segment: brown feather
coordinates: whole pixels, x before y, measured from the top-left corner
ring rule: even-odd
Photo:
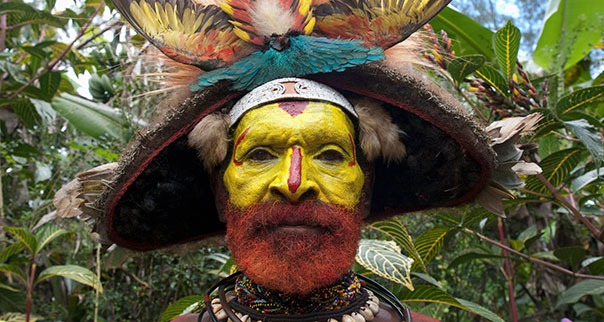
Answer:
[[[360,146],[369,161],[374,161],[380,156],[388,163],[392,161],[397,162],[401,161],[406,155],[406,149],[404,144],[400,140],[399,136],[402,132],[397,125],[393,123],[391,117],[381,105],[377,101],[368,99],[363,99],[354,103],[356,112],[359,116],[359,120],[360,132],[359,136]]]

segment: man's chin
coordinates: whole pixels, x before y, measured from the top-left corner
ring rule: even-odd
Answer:
[[[227,235],[230,249],[239,268],[255,282],[267,288],[289,294],[305,295],[318,288],[333,284],[349,270],[354,260],[360,234],[361,224],[360,215],[355,212],[323,204],[317,205],[313,203],[313,215],[299,215],[305,212],[306,207],[291,209],[268,207],[256,207],[242,211],[231,209],[227,215]],[[291,217],[285,220],[273,221],[274,217],[282,218],[283,213],[301,218],[296,224],[280,224],[280,221],[292,221]],[[262,227],[259,222],[271,224]],[[270,214],[271,211],[279,211],[279,214]]]

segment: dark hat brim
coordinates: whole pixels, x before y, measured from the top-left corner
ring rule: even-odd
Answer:
[[[308,77],[331,86],[348,96],[369,97],[383,102],[395,122],[403,132],[400,137],[407,148],[407,156],[401,163],[387,163],[380,159],[375,162],[375,179],[368,222],[407,212],[439,207],[455,206],[473,199],[489,182],[495,163],[495,155],[489,146],[486,135],[451,95],[434,85],[432,81],[410,70],[394,70],[375,64],[355,68],[339,73],[319,74]],[[124,152],[114,179],[97,204],[105,213],[97,229],[118,245],[137,250],[148,250],[205,238],[223,233],[225,228],[218,215],[210,176],[203,168],[196,151],[187,144],[187,135],[202,118],[232,102],[243,94],[230,92],[224,84],[193,94],[161,121],[136,138]]]

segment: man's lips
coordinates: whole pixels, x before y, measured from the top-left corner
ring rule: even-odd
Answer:
[[[273,231],[278,233],[297,234],[318,234],[327,232],[327,229],[318,226],[302,225],[297,225],[284,224],[280,225],[277,225],[271,228]]]

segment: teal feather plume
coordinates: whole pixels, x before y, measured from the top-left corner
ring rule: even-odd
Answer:
[[[197,83],[190,85],[191,91],[198,91],[224,80],[232,80],[231,89],[236,90],[250,90],[271,80],[283,77],[300,77],[311,74],[338,71],[342,71],[348,68],[383,59],[384,53],[382,47],[369,47],[361,45],[362,41],[358,40],[326,38],[300,35],[290,37],[288,47],[280,51],[272,47],[266,50],[255,52],[247,56],[227,67],[206,72],[199,76]]]

